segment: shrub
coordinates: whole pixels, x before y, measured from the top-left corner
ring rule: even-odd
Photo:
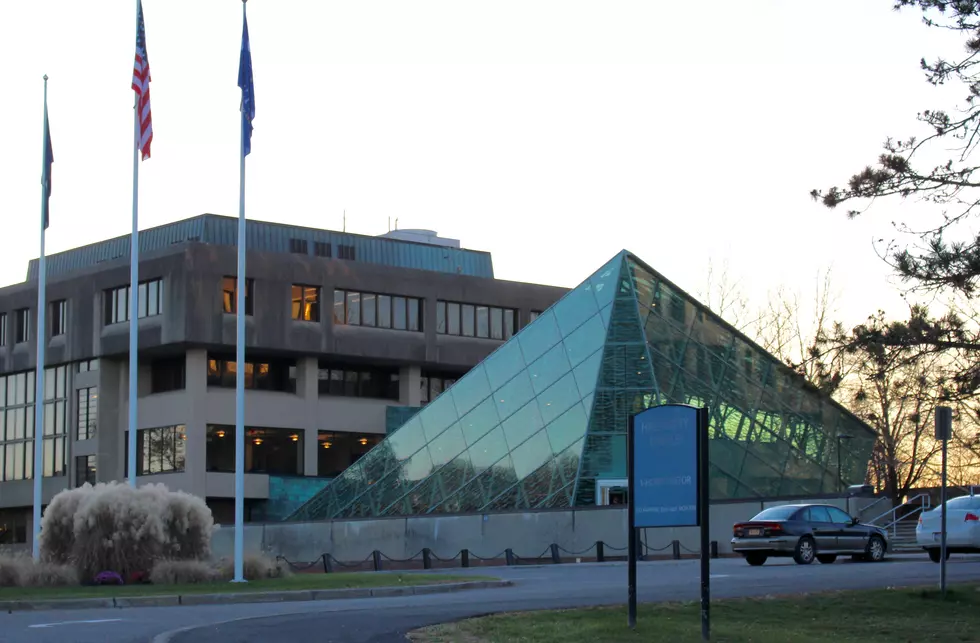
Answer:
[[[0,587],[49,587],[73,585],[78,583],[77,572],[69,566],[43,562],[35,563],[30,557],[22,556],[15,557],[0,557]]]
[[[185,584],[198,584],[215,582],[220,579],[219,571],[212,565],[203,561],[183,560],[164,560],[156,563],[150,575],[150,580],[153,584],[162,585]]]
[[[30,561],[21,557],[2,557],[0,560],[0,587],[21,587],[23,582],[24,570],[26,566]]]
[[[286,563],[263,555],[246,555],[243,559],[243,578],[248,581],[288,577],[292,574]],[[234,576],[234,559],[222,559],[220,568],[222,577],[231,580]]]
[[[99,573],[110,570],[125,578],[149,572],[158,560],[206,558],[210,553],[210,540],[215,526],[210,511],[202,499],[180,492],[169,492],[164,485],[152,484],[135,489],[126,484],[114,483],[88,485],[59,493],[52,500],[43,517],[40,544],[44,559],[52,563],[73,565],[84,579],[91,580]]]

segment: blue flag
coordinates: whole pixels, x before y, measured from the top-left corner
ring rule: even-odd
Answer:
[[[48,121],[47,108],[45,99],[44,116],[44,153],[42,173],[42,186],[44,190],[45,206],[43,215],[44,217],[43,225],[44,229],[48,229],[49,221],[47,203],[52,191],[52,167],[54,160]]]
[[[241,110],[243,145],[243,152],[246,157],[250,152],[251,144],[252,124],[255,114],[255,107],[251,57],[247,23],[247,19],[244,15],[244,5],[243,8],[243,32],[239,71],[238,84],[242,91]]]

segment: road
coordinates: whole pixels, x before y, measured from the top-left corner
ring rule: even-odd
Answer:
[[[32,612],[0,614],[0,643],[163,643],[247,643],[315,640],[324,643],[404,643],[404,631],[431,624],[500,611],[561,608],[624,603],[626,596],[626,568],[624,563],[446,570],[454,574],[491,575],[512,580],[514,587],[444,594],[318,602]],[[939,566],[922,557],[889,560],[880,564],[840,562],[828,566],[815,564],[806,568],[778,561],[756,569],[737,559],[712,560],[712,598],[727,598],[818,591],[916,585],[938,582]],[[638,570],[639,601],[647,602],[669,600],[697,600],[699,593],[698,561],[689,560],[640,563]],[[957,556],[950,560],[948,571],[950,583],[980,580],[980,557]]]

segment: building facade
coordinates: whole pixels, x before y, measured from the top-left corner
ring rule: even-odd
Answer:
[[[494,279],[490,254],[461,248],[424,230],[374,237],[248,221],[246,320],[246,509],[248,520],[281,520],[380,442],[386,431],[435,397],[559,299],[566,289]],[[33,496],[33,439],[44,439],[43,504],[59,491],[86,483],[125,479],[128,447],[129,235],[61,253],[47,258],[46,391],[35,392],[37,295],[36,260],[30,263],[27,281],[0,290],[0,544],[25,542],[31,533],[30,512]],[[139,337],[137,472],[139,483],[159,482],[206,498],[218,522],[233,522],[235,429],[237,221],[233,218],[204,215],[140,232]],[[34,430],[34,404],[45,403],[45,427]]]

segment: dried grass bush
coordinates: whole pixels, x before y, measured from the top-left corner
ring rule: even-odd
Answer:
[[[202,499],[180,492],[169,492],[164,485],[151,484],[135,489],[126,484],[112,482],[89,485],[57,494],[43,515],[40,545],[44,560],[52,563],[73,565],[83,579],[90,580],[103,571],[115,571],[125,578],[152,570],[156,562],[165,559],[185,560],[207,558],[210,554],[210,540],[215,526],[210,510]]]
[[[193,560],[164,560],[156,563],[150,574],[150,582],[156,585],[191,584],[199,584],[215,582],[221,579],[220,571],[208,562]]]
[[[35,563],[32,558],[25,556],[2,556],[0,560],[0,587],[50,587],[74,585],[78,584],[78,574],[72,566],[43,562]]]
[[[244,579],[249,581],[290,577],[292,573],[285,562],[261,555],[244,555],[243,560],[243,573]],[[221,577],[225,579],[232,579],[234,575],[234,561],[230,559],[222,559],[220,566]]]

